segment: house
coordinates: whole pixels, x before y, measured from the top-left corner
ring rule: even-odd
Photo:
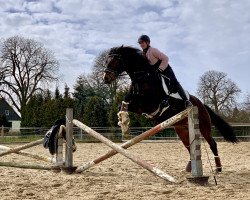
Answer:
[[[13,108],[8,103],[4,98],[0,97],[0,115],[5,115],[7,120],[11,123],[11,129],[14,131],[19,131],[20,129],[21,122],[21,118]]]

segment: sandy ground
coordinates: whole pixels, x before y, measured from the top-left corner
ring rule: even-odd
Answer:
[[[77,174],[69,175],[62,173],[57,174],[50,171],[10,168],[0,167],[0,200],[37,199],[55,200],[59,199],[76,200],[86,199],[91,200],[97,199],[101,200],[116,199],[143,199],[147,200],[170,199],[224,199],[243,200],[250,199],[250,142],[242,142],[236,145],[223,142],[219,142],[218,147],[223,167],[223,173],[216,175],[218,185],[216,186],[210,170],[208,159],[204,146],[202,146],[203,156],[204,173],[210,175],[209,184],[206,186],[200,186],[189,183],[186,179],[187,174],[184,169],[188,160],[188,154],[186,150],[180,142],[175,142],[171,143],[145,143],[139,144],[131,148],[130,151],[144,159],[156,165],[179,180],[177,184],[171,184],[157,177],[121,155],[117,155],[90,169],[82,174]],[[109,148],[102,144],[78,144],[78,149],[75,154],[74,161],[75,165],[79,165],[96,157],[101,154],[105,153]],[[32,162],[32,159],[12,154],[1,158],[1,161],[11,161]],[[39,146],[30,149],[30,151],[44,154],[48,154],[46,150]],[[213,158],[211,152],[209,149],[209,157]],[[212,158],[212,164],[215,165]]]

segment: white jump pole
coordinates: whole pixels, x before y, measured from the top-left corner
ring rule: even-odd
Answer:
[[[122,148],[126,149],[136,144],[149,137],[154,135],[159,132],[176,123],[187,117],[190,110],[190,108],[187,108],[187,109],[183,111],[168,119],[152,128],[137,136],[126,142],[121,145]],[[81,166],[77,168],[76,172],[80,173],[101,162],[113,156],[118,152],[113,149],[104,154],[97,158],[88,162]]]
[[[158,176],[159,177],[160,177],[171,182],[176,182],[176,180],[171,176],[167,174],[161,170],[156,167],[137,157],[132,154],[120,146],[112,142],[103,136],[84,124],[79,121],[75,119],[72,121],[74,125],[75,125],[82,129],[90,135],[94,137],[111,148],[113,149],[117,152],[123,155],[139,165]]]
[[[17,151],[19,152],[13,152],[16,154],[21,155],[27,157],[33,158],[34,159],[44,161],[50,163],[54,163],[55,165],[56,161],[53,157],[49,157],[41,155],[36,154],[34,153],[22,151]],[[6,146],[0,145],[0,151],[5,151],[3,152],[10,150],[12,150],[12,148]]]
[[[10,153],[15,153],[22,150],[27,149],[31,147],[39,145],[43,143],[43,139],[38,140],[33,142],[27,143],[29,144],[22,145],[18,147],[9,149],[10,150],[5,151],[0,153],[0,157],[4,156],[5,155],[12,154]]]

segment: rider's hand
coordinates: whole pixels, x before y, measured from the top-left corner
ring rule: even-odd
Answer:
[[[159,78],[160,76],[161,75],[163,71],[159,68],[155,71],[155,73]]]
[[[159,78],[160,80],[161,78],[162,71],[159,67],[156,71],[155,69],[155,76]]]

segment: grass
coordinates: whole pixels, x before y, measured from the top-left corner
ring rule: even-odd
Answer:
[[[33,136],[12,136],[4,137],[0,137],[0,143],[26,143],[38,140],[42,138],[41,136],[31,135]]]

